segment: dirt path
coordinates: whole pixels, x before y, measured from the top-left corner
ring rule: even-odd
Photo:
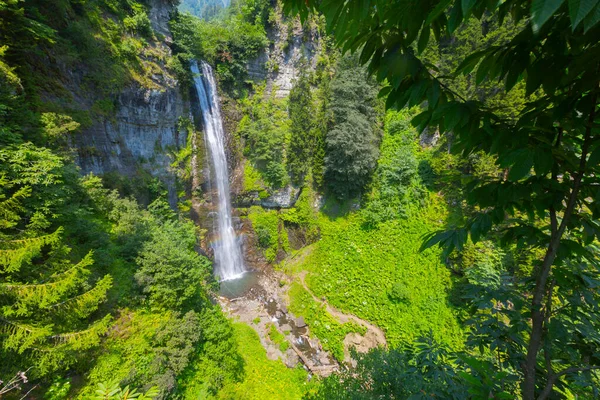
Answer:
[[[349,333],[344,340],[345,352],[345,361],[350,362],[349,347],[355,347],[358,352],[366,352],[372,348],[381,347],[387,347],[387,343],[384,332],[378,327],[354,315],[343,313],[319,298],[310,290],[305,281],[307,271],[301,271],[298,275],[300,282],[305,290],[312,296],[313,300],[320,304],[325,306],[326,311],[341,323],[353,322],[366,328],[368,330],[363,337],[357,333]]]

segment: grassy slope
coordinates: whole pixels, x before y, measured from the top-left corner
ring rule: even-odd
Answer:
[[[279,360],[269,360],[266,356],[266,351],[262,346],[256,333],[251,327],[242,323],[234,323],[235,334],[244,363],[244,378],[242,382],[228,385],[223,388],[218,397],[222,399],[249,400],[289,400],[300,399],[312,386],[307,380],[307,372],[300,367],[293,369],[289,369]]]
[[[395,346],[432,331],[435,339],[454,346],[460,346],[463,340],[459,323],[447,299],[452,284],[450,273],[441,261],[439,250],[434,249],[418,252],[424,235],[441,228],[448,214],[444,200],[438,195],[423,188],[426,201],[410,201],[404,205],[405,217],[398,216],[371,229],[363,227],[363,210],[348,212],[348,205],[326,204],[325,211],[320,213],[317,222],[321,232],[321,239],[285,268],[298,272],[304,270],[309,271],[306,282],[316,296],[323,298],[342,311],[352,313],[381,327],[385,332],[390,345]],[[380,166],[399,157],[399,147],[409,146],[411,153],[419,160],[428,160],[427,151],[420,148],[416,139],[416,134],[409,125],[410,113],[389,113],[381,149]],[[291,291],[292,303],[303,303],[302,291]],[[379,181],[375,181],[375,192],[381,189]]]
[[[385,330],[390,345],[395,346],[404,341],[412,341],[419,335],[432,330],[436,338],[444,342],[457,345],[461,342],[459,325],[447,301],[447,291],[451,286],[450,274],[439,260],[439,252],[431,249],[419,254],[422,235],[434,229],[444,210],[434,196],[432,203],[409,218],[387,222],[372,230],[362,230],[360,217],[355,214],[333,220],[325,216],[320,217],[322,237],[311,254],[296,268],[308,270],[307,283],[317,296],[326,298],[328,302],[341,310],[352,313],[376,324]],[[409,299],[400,302],[392,300],[389,295],[395,283],[402,283],[409,291]]]

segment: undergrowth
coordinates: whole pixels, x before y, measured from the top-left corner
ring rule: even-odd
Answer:
[[[307,381],[308,373],[300,366],[290,370],[279,360],[269,360],[256,332],[248,325],[241,323],[234,323],[235,336],[237,340],[240,352],[244,362],[244,380],[238,383],[226,385],[219,394],[218,399],[255,400],[293,400],[300,399],[315,386]]]

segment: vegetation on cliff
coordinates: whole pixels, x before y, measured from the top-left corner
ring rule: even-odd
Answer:
[[[185,2],[205,19],[174,11],[170,23],[172,41],[156,31],[150,2],[131,0],[0,0],[0,359],[0,395],[64,398],[366,399],[387,398],[595,398],[600,387],[599,252],[598,194],[600,83],[600,3],[596,1],[509,0],[500,4],[474,0],[408,3],[403,0],[344,2],[240,0],[217,12],[214,1]],[[244,211],[265,260],[289,275],[289,310],[307,321],[311,334],[340,362],[344,359],[347,334],[365,334],[366,328],[351,322],[341,323],[326,311],[325,303],[381,327],[389,346],[353,356],[357,364],[323,379],[310,378],[303,368],[288,369],[280,360],[270,360],[252,327],[228,320],[214,301],[216,288],[209,259],[198,252],[202,232],[190,219],[188,201],[173,209],[167,202],[164,183],[148,176],[142,184],[143,200],[133,198],[132,182],[117,174],[80,176],[71,140],[98,120],[109,121],[114,115],[117,95],[127,88],[161,91],[177,79],[185,94],[192,77],[188,65],[193,58],[213,63],[234,124],[232,145],[243,159],[243,189],[264,200],[279,191],[299,194],[291,209],[266,209],[255,205]],[[285,50],[300,72],[290,82],[289,96],[280,96],[272,80],[280,71],[268,54],[283,26],[286,30]],[[172,158],[181,180],[191,180],[192,142]],[[248,81],[248,64],[266,54],[266,80]],[[266,335],[283,350],[288,349],[284,337],[271,325]],[[313,47],[298,45],[313,38],[319,42]],[[284,5],[292,14],[278,15]]]

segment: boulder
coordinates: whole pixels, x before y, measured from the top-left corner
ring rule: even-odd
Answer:
[[[305,322],[303,317],[301,316],[297,318],[296,317],[295,323],[297,328],[302,328],[307,326],[307,324]]]
[[[294,368],[299,362],[299,358],[295,351],[291,349],[288,349],[284,355],[283,360],[285,364],[288,368]]]

